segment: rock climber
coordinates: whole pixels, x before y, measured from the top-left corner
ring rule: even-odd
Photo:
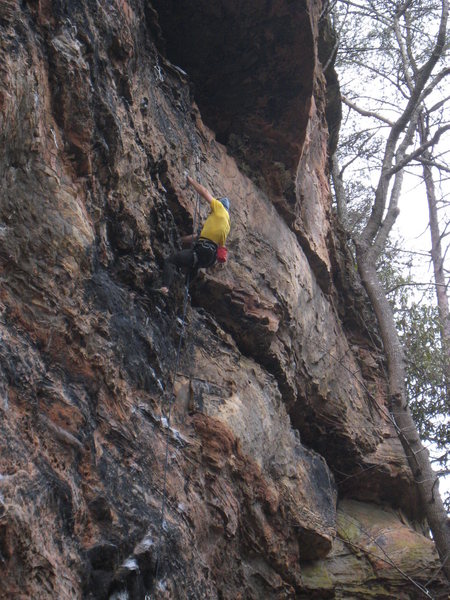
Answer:
[[[167,294],[172,283],[176,268],[180,267],[186,272],[191,272],[191,277],[196,275],[198,269],[210,267],[215,264],[218,250],[224,247],[226,239],[230,231],[230,202],[228,198],[224,197],[217,199],[204,187],[188,175],[186,180],[210,206],[210,212],[201,230],[198,239],[195,234],[182,237],[181,241],[183,246],[191,246],[169,256],[164,262],[163,275],[163,287],[158,291]]]

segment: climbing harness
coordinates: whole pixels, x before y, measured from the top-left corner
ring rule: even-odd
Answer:
[[[197,258],[197,262],[200,262],[202,268],[206,268],[210,267],[215,263],[218,249],[217,244],[216,244],[210,240],[204,238],[200,238],[195,242],[194,249],[194,253]]]

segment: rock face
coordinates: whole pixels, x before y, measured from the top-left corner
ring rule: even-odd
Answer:
[[[144,0],[3,0],[0,6],[0,336],[0,598],[135,599],[422,598],[425,583],[435,599],[446,594],[433,544],[422,530],[423,515],[411,473],[387,411],[383,359],[371,317],[334,224],[327,173],[326,85],[318,58],[320,5],[309,2],[259,2]],[[182,276],[167,299],[151,290],[158,285],[163,259],[193,227],[197,198],[185,185],[185,169],[215,193],[232,199],[228,263],[201,273],[191,285],[184,326]]]

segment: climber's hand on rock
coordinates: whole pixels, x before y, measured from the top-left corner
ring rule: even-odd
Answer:
[[[190,183],[190,177],[189,172],[190,171],[186,170],[184,172],[184,182],[183,189],[186,189]]]

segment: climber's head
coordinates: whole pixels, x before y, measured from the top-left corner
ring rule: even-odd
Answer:
[[[230,208],[230,202],[228,198],[227,197],[223,197],[219,199],[219,200],[227,211],[229,212]]]

